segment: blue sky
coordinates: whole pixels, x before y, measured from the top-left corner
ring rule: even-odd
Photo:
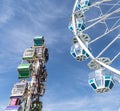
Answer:
[[[102,94],[98,94],[94,92],[88,84],[88,75],[91,71],[88,69],[87,64],[90,60],[90,59],[84,62],[78,62],[73,59],[69,52],[71,45],[72,33],[67,29],[70,18],[74,2],[74,0],[50,0],[52,1],[46,0],[0,0],[0,39],[1,37],[0,44],[0,62],[1,60],[0,69],[0,111],[2,111],[6,107],[8,103],[11,90],[14,84],[18,82],[17,75],[18,77],[17,67],[21,61],[22,55],[25,49],[29,47],[33,44],[33,37],[40,35],[44,35],[45,37],[46,43],[49,49],[50,58],[47,64],[48,77],[46,85],[46,91],[45,95],[41,99],[43,102],[43,111],[117,111],[120,105],[119,100],[120,102],[120,92],[119,88],[120,88],[119,84],[116,84],[110,92]],[[96,55],[107,42],[118,34],[119,30],[115,32],[110,34],[108,38],[98,42],[98,44],[92,44],[91,47],[93,50],[93,54]],[[114,52],[113,56],[118,53],[118,48],[120,48],[119,39],[112,48],[105,53],[105,55],[111,55],[113,49]],[[97,29],[93,27],[93,29],[87,32],[92,36],[95,37],[94,34],[99,35],[98,30],[93,34],[92,31]],[[88,12],[88,15],[86,15],[86,18],[96,14],[95,10],[92,10],[92,12]],[[120,67],[117,61],[113,65],[118,68]],[[120,57],[116,60],[119,61]],[[101,43],[103,44],[101,47]]]

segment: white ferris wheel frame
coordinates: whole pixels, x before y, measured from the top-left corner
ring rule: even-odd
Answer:
[[[73,32],[75,37],[80,45],[86,52],[87,54],[88,52],[88,54],[92,60],[93,60],[107,69],[116,74],[120,76],[120,71],[108,65],[107,65],[104,63],[96,59],[96,56],[95,58],[91,52],[90,52],[88,48],[86,48],[85,44],[81,41],[77,34],[77,31],[75,23],[75,12],[77,4],[79,0],[76,0],[73,8],[72,14],[72,18]],[[120,12],[120,8],[111,13],[106,15],[106,16],[102,18],[102,19],[103,20],[111,15],[111,14]],[[120,25],[112,29],[108,32],[107,32],[100,37],[96,38],[94,41],[98,40],[100,38],[112,31],[119,27],[120,27]],[[96,3],[91,6],[94,6],[100,4],[104,2],[113,1],[111,0],[103,0],[99,2],[96,2]],[[84,30],[86,30],[89,28],[90,28],[96,24],[101,21],[101,18],[100,20],[99,20],[93,24],[91,26],[87,27],[88,28]],[[117,58],[120,54],[119,52],[113,59],[112,61]],[[116,38],[119,38],[120,36],[120,34],[115,38],[115,40],[113,42],[117,39]],[[106,47],[105,51],[107,49]],[[82,36],[82,31],[81,34]]]

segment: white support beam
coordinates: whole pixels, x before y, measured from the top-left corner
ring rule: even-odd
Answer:
[[[104,49],[100,52],[96,58],[98,58],[110,47],[120,36],[120,34],[112,40]]]

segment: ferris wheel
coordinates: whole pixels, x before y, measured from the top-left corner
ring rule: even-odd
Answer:
[[[24,52],[21,63],[20,64],[17,69],[18,71],[18,77],[20,81],[13,86],[10,96],[10,100],[7,107],[6,107],[5,111],[42,111],[42,106],[41,97],[44,95],[45,91],[45,85],[47,77],[47,75],[46,64],[49,58],[48,49],[46,45],[45,46],[45,41],[43,36],[38,36],[34,38],[34,44],[31,48],[27,48]]]
[[[113,63],[117,60],[120,55],[120,45],[116,42],[118,42],[120,38],[120,33],[119,35],[120,29],[120,1],[118,0],[76,0],[73,9],[71,18],[69,24],[68,28],[73,34],[72,44],[70,51],[70,53],[76,61],[84,61],[88,59],[91,59],[88,63],[88,65],[89,69],[94,70],[89,75],[89,77],[88,82],[93,89],[98,93],[102,93],[110,91],[113,87],[116,81],[120,82],[119,77],[118,79],[117,75],[120,76],[120,72],[117,68],[113,67]],[[113,47],[117,48],[116,51]]]

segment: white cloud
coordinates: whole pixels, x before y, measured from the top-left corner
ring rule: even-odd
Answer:
[[[0,98],[0,111],[4,111],[7,106],[7,105],[9,101],[9,97],[7,101],[6,99],[2,100]]]
[[[50,104],[52,103],[49,103],[44,106],[44,110],[42,111],[60,111],[58,110],[67,111],[81,111],[79,110],[85,111],[89,111],[87,110],[92,111],[106,111],[110,110],[108,111],[113,111],[113,108],[111,107],[114,107],[109,104],[112,99],[113,98],[109,99],[107,98],[106,102],[105,100],[104,102],[105,98],[102,98],[102,100],[99,98],[93,98],[95,97],[91,98],[92,99],[88,98],[82,99],[80,97],[78,101],[78,99],[74,100],[65,101],[61,102],[57,102]],[[93,103],[93,104],[91,103],[92,101]]]
[[[0,111],[4,111],[6,106],[5,105],[1,105],[0,103]]]
[[[81,97],[81,93],[79,97],[74,96],[76,97],[71,97],[68,99],[63,98],[65,97],[59,97],[63,99],[64,100],[62,100],[58,98],[57,97],[57,101],[55,101],[56,96],[54,95],[56,94],[51,94],[51,97],[49,93],[49,97],[47,94],[47,97],[44,97],[43,111],[117,111],[119,107],[119,95],[120,91],[119,91],[115,89],[114,90],[107,93],[101,94],[97,94],[93,92],[92,96],[88,91],[89,94],[82,96]]]

